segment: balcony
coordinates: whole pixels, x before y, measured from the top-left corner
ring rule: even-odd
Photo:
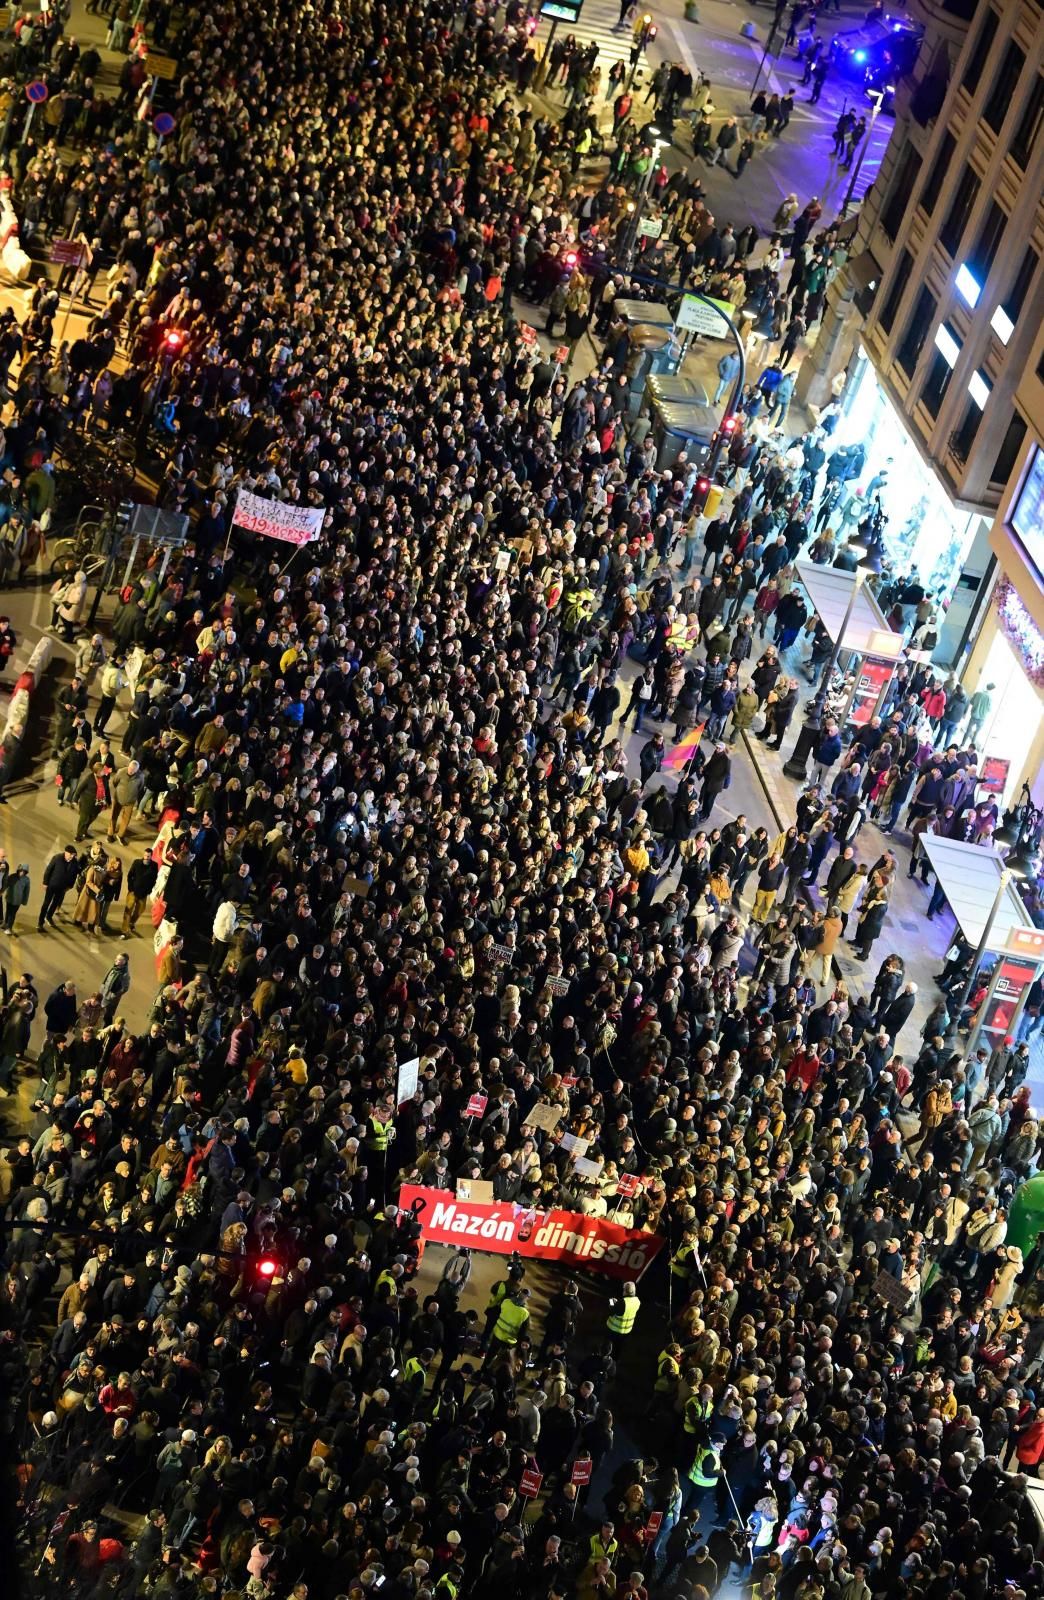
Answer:
[[[970,23],[977,11],[981,0],[908,0],[907,13],[912,21],[920,22],[928,32],[945,37],[950,44],[958,45],[962,43]]]

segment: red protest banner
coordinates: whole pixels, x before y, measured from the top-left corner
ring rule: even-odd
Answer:
[[[523,1471],[519,1485],[519,1495],[526,1498],[534,1498],[539,1494],[542,1482],[542,1473],[534,1466],[530,1466]]]
[[[470,1117],[483,1116],[485,1112],[488,1101],[487,1095],[479,1094],[473,1094],[468,1101],[465,1111],[465,1116]]]
[[[583,1457],[575,1460],[572,1467],[570,1480],[573,1485],[581,1486],[589,1484],[592,1476],[592,1461],[590,1457]]]
[[[649,1536],[653,1537],[658,1533],[663,1521],[664,1513],[660,1511],[654,1511],[650,1513],[646,1526],[646,1530]]]
[[[638,1193],[641,1187],[641,1179],[635,1174],[624,1173],[619,1176],[617,1184],[616,1193],[621,1196],[632,1197]]]
[[[516,1251],[523,1257],[587,1268],[621,1281],[637,1281],[665,1245],[664,1236],[623,1227],[611,1221],[557,1209],[540,1214],[507,1203],[460,1201],[444,1191],[408,1184],[400,1188],[398,1204],[414,1213],[421,1228],[422,1242],[454,1246],[467,1244],[469,1248],[505,1255]]]

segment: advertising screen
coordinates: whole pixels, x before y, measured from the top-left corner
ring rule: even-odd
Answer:
[[[1035,452],[1029,470],[1010,515],[1010,525],[1019,538],[1031,563],[1044,582],[1044,452],[1038,448]]]

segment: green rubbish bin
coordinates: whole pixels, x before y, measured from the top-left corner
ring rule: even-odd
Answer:
[[[685,20],[695,23],[699,22],[699,14],[696,0],[686,0],[685,7]]]
[[[1005,1244],[1018,1246],[1026,1259],[1035,1245],[1038,1234],[1044,1230],[1044,1173],[1029,1179],[1016,1191],[1010,1207]]]

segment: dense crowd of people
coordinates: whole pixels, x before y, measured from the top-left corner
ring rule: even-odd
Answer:
[[[41,997],[27,972],[9,986],[0,1060],[4,1088],[34,1080],[31,1120],[0,1161],[5,1238],[0,1313],[24,1586],[41,1594],[456,1600],[457,1595],[708,1600],[721,1590],[784,1600],[1034,1600],[1044,1589],[1024,1477],[1044,1457],[1044,1261],[1005,1245],[1009,1200],[1040,1154],[1022,1045],[967,1055],[962,951],[921,1030],[901,957],[889,952],[864,996],[836,980],[831,958],[853,914],[864,959],[881,936],[899,855],[859,860],[864,818],[988,837],[996,814],[975,802],[975,714],[920,666],[900,669],[888,708],[848,743],[826,718],[794,824],[778,835],[713,811],[730,783],[737,731],[781,743],[799,701],[782,657],[804,635],[813,674],[830,656],[792,578],[795,555],[844,562],[852,461],[832,472],[831,417],[795,447],[757,422],[759,394],[778,427],[787,410],[762,380],[729,455],[727,509],[710,520],[694,508],[695,462],[658,471],[653,437],[628,425],[625,345],[612,317],[615,186],[576,183],[567,134],[523,109],[515,93],[529,47],[520,7],[501,25],[441,3],[221,0],[181,19],[175,134],[157,149],[129,94],[71,182],[89,233],[111,240],[110,302],[68,352],[23,364],[5,450],[17,471],[52,454],[72,426],[147,432],[158,413],[177,424],[160,498],[193,518],[189,547],[134,577],[103,637],[87,633],[81,583],[55,593],[55,622],[77,645],[56,709],[57,802],[77,835],[46,864],[37,925],[109,928],[127,943],[88,997],[70,980]],[[417,1221],[395,1203],[404,1179],[445,1190],[478,1177],[503,1205],[558,1206],[666,1235],[664,1259],[605,1316],[557,1269],[545,1315],[531,1320],[522,1265],[511,1261],[479,1312],[468,1302],[469,1252],[449,1256],[436,1288],[417,1292]],[[566,280],[564,315],[606,321],[606,359],[573,384],[527,340],[512,294],[549,299]],[[320,542],[294,551],[234,527],[238,488],[326,512]],[[156,996],[142,1028],[122,1010],[146,927],[156,933]],[[906,585],[890,601],[903,628],[927,626],[931,600]],[[41,296],[29,352],[50,349],[55,308]],[[583,1138],[600,1174],[581,1178],[561,1131]],[[626,723],[659,722],[628,771]],[[396,1107],[398,1064],[417,1057],[419,1089]],[[526,1120],[540,1103],[562,1111],[554,1134]],[[535,1460],[544,1492],[528,1510],[522,1476]],[[117,336],[130,360],[109,373]]]

